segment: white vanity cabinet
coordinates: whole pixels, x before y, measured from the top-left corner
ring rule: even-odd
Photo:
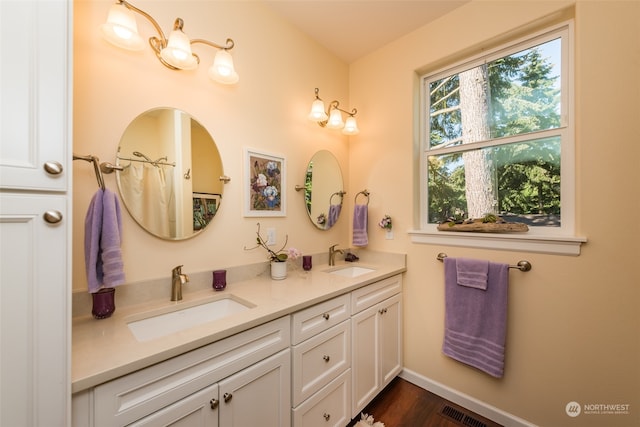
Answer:
[[[345,294],[295,313],[291,316],[292,320],[292,409],[293,425],[297,427],[328,426],[346,426],[350,420],[351,384],[351,340],[350,309],[350,294]]]
[[[352,357],[352,417],[358,415],[364,408],[402,369],[402,275],[397,275],[353,291],[351,295]]]
[[[133,425],[164,426],[234,426],[261,425],[290,426],[290,395],[291,361],[289,348],[290,338],[290,319],[286,316],[111,381],[74,395],[73,400],[74,427],[88,426],[99,427]]]
[[[288,426],[290,422],[288,408],[289,396],[286,392],[289,388],[290,355],[288,350],[284,350],[200,391],[129,425],[137,427],[146,426],[152,427],[167,426],[212,427],[223,426],[238,427],[263,425]]]

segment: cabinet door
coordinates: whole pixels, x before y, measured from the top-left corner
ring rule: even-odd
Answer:
[[[130,427],[139,427],[143,426],[156,427],[218,427],[218,385],[214,384],[163,409],[134,423],[130,424]]]
[[[348,425],[351,418],[350,404],[351,398],[351,371],[347,369],[335,379],[299,406],[293,410],[293,421],[295,427],[340,427]]]
[[[380,324],[379,326],[380,338],[379,342],[381,378],[382,383],[380,388],[384,388],[394,378],[399,374],[402,368],[402,354],[403,344],[402,339],[403,335],[402,330],[402,304],[401,295],[399,294],[380,304],[378,311],[380,313],[379,320]]]
[[[233,375],[219,383],[220,405],[219,417],[220,425],[226,427],[269,426],[288,427],[291,423],[290,406],[291,402],[290,383],[291,373],[290,350],[286,349]]]
[[[62,426],[68,424],[67,413],[69,405],[70,387],[67,352],[67,345],[70,341],[70,317],[71,309],[68,303],[67,255],[69,251],[70,240],[68,234],[67,201],[65,196],[56,196],[0,194],[0,315],[0,347],[2,351],[0,370],[1,385],[0,400],[0,426],[36,426],[43,425]],[[43,216],[48,212],[62,216],[58,223],[48,223]]]
[[[67,187],[68,175],[68,151],[71,128],[69,109],[70,78],[67,70],[69,66],[70,35],[69,28],[70,1],[0,1],[0,53],[0,134],[0,188],[64,191]],[[53,167],[46,171],[44,166],[48,161]]]
[[[352,385],[353,392],[352,407],[352,416],[358,414],[366,405],[379,392],[381,381],[379,371],[379,359],[378,306],[376,305],[363,311],[352,317],[352,374],[353,378]]]

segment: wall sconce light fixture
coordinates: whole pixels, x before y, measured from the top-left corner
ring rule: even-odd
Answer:
[[[232,56],[228,51],[234,47],[234,41],[228,37],[224,46],[202,39],[189,39],[183,31],[184,21],[180,18],[176,18],[173,29],[167,39],[158,24],[149,14],[137,8],[125,0],[117,0],[116,4],[111,6],[106,23],[101,26],[102,34],[107,41],[121,48],[134,51],[144,49],[144,41],[138,33],[134,11],[149,20],[159,34],[149,38],[149,44],[162,64],[173,70],[189,70],[197,68],[200,58],[192,52],[191,45],[198,43],[204,44],[218,49],[213,64],[209,69],[208,74],[215,81],[225,84],[234,84],[240,79],[234,68]]]
[[[311,110],[308,117],[312,121],[317,122],[320,126],[335,129],[342,129],[342,133],[349,135],[354,135],[360,133],[354,116],[357,114],[357,109],[353,108],[350,112],[339,108],[339,103],[336,99],[329,103],[329,107],[327,111],[325,111],[324,103],[319,96],[319,89],[315,87],[315,100],[313,101]],[[348,115],[346,121],[343,121],[342,112]]]

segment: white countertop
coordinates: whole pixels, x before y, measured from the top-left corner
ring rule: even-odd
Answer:
[[[225,290],[216,292],[211,288],[188,292],[188,285],[183,288],[183,301],[171,302],[169,292],[163,299],[155,299],[143,304],[126,305],[121,308],[118,304],[118,289],[116,293],[116,310],[110,318],[97,320],[90,315],[74,316],[73,321],[72,356],[72,393],[78,392],[235,334],[385,278],[404,272],[407,268],[404,255],[390,254],[383,257],[377,256],[372,259],[376,262],[336,263],[336,267],[330,267],[326,264],[316,265],[308,273],[298,269],[290,270],[286,280],[273,280],[265,273],[251,279],[228,283]],[[252,303],[255,307],[190,329],[145,342],[138,342],[127,326],[127,321],[145,312],[171,306],[186,306],[200,300],[205,301],[214,297],[222,297],[229,294]],[[330,274],[324,270],[351,265],[372,268],[376,271],[354,278],[348,278]]]

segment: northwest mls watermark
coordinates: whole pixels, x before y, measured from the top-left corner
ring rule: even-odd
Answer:
[[[565,408],[566,414],[570,417],[576,417],[580,415],[626,415],[630,414],[630,404],[622,403],[607,404],[599,403],[580,404],[580,403],[574,401],[567,403]]]

